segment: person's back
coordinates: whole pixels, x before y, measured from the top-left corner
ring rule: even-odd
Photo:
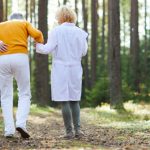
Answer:
[[[83,55],[83,50],[84,50],[86,45],[85,40],[87,36],[87,33],[81,29],[77,27],[76,27],[74,23],[66,23],[66,22],[61,25],[55,28],[56,32],[55,31],[56,35],[58,44],[57,50],[55,52],[54,50],[53,56],[55,60],[59,60],[66,63],[80,62]]]
[[[12,54],[17,53],[23,53],[27,54],[28,53],[27,46],[27,39],[29,35],[33,37],[37,42],[43,42],[43,40],[42,33],[36,29],[32,27],[30,23],[26,21],[22,20],[12,20],[8,21],[0,23],[0,37],[1,41],[3,41],[8,45],[7,50],[8,51],[4,53],[0,52],[0,55]]]

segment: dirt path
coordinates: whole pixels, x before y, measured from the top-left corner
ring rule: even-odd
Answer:
[[[22,140],[17,134],[15,139],[5,139],[3,136],[2,132],[0,132],[0,150],[19,150],[23,149],[48,150],[61,150],[65,149],[76,150],[76,149],[83,150],[106,150],[104,149],[110,150],[108,149],[115,150],[149,150],[150,148],[150,130],[146,131],[145,130],[142,136],[142,134],[138,134],[138,131],[136,134],[128,131],[118,130],[111,128],[103,127],[99,124],[95,126],[95,124],[94,126],[88,118],[87,121],[84,113],[80,116],[82,116],[82,129],[85,133],[85,137],[81,139],[65,140],[60,136],[64,135],[62,120],[61,115],[59,111],[55,112],[35,115],[34,114],[30,115],[28,125],[29,130],[32,137],[28,140]]]

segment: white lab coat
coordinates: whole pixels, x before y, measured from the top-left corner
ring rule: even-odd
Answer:
[[[46,54],[52,53],[52,61],[51,80],[51,84],[52,100],[55,101],[78,101],[81,99],[82,81],[82,71],[81,60],[82,56],[85,56],[87,52],[87,41],[86,39],[88,35],[86,32],[79,28],[75,26],[75,24],[66,22],[56,27],[50,32],[48,34],[48,40],[46,44],[45,45],[38,43],[36,45],[36,51],[37,53]]]

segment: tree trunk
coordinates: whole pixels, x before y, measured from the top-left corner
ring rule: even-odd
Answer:
[[[28,0],[26,0],[25,11],[26,9],[26,14],[25,17],[27,21],[28,19]]]
[[[35,62],[36,66],[35,75],[35,80],[36,88],[35,86],[36,92],[36,100],[38,104],[43,106],[49,104],[50,102],[50,94],[49,77],[48,61],[48,57],[49,56],[36,53],[35,56]],[[39,0],[38,8],[39,6],[38,13],[38,24],[39,28],[42,32],[44,35],[44,39],[46,42],[47,38],[48,27],[47,24],[47,12],[48,0]]]
[[[126,21],[127,23],[126,16],[126,11],[127,11],[124,5],[126,4],[125,0],[123,3],[122,1],[123,8],[122,9],[123,23],[123,52],[125,55],[126,47]]]
[[[109,35],[108,42],[108,59],[109,69],[110,87],[110,101],[111,107],[118,109],[123,107],[122,103],[121,92],[121,77],[120,60],[120,18],[119,20],[120,15],[119,4],[119,0],[109,0],[108,3],[108,37]]]
[[[8,8],[8,0],[5,0],[4,7],[3,5],[4,11],[3,18],[4,16],[3,20],[6,21],[7,20]]]
[[[60,0],[58,0],[58,6],[60,6]]]
[[[105,62],[105,18],[106,20],[105,15],[105,0],[103,0],[103,11],[102,24],[102,36],[101,49],[101,65],[100,65],[103,69]]]
[[[149,74],[148,69],[149,71],[148,66],[149,68],[148,63],[148,56],[147,58],[148,54],[148,50],[147,35],[147,0],[144,1],[145,5],[144,3],[145,7],[144,5],[145,9],[144,23],[145,21],[144,25],[145,35],[145,39],[144,48],[145,52],[144,59],[145,57],[144,61],[145,60],[144,66],[145,64],[145,67],[143,67],[144,71],[143,70],[144,74],[143,78],[145,81],[146,86],[148,86],[147,82],[148,80],[148,76],[147,75]]]
[[[145,18],[145,24],[144,22],[145,26],[144,28],[145,30],[145,52],[147,52],[147,0],[144,1],[145,5],[144,3],[145,7],[145,16],[144,20]]]
[[[94,86],[96,79],[97,63],[97,42],[98,26],[98,17],[97,10],[98,4],[98,0],[91,0],[91,22],[92,22],[91,26],[92,30],[91,45],[91,85]]]
[[[140,80],[139,62],[139,41],[138,24],[138,0],[131,0],[131,13],[130,24],[131,22],[130,29],[130,39],[131,37],[130,42],[130,69],[131,81],[131,85],[135,91],[140,92],[139,86]]]
[[[0,0],[0,22],[4,21],[3,20],[3,0]]]
[[[89,67],[88,61],[89,63],[88,58],[88,52],[87,54],[83,59],[83,71],[84,69],[83,76],[83,93],[82,91],[83,95],[84,98],[85,94],[85,90],[87,89],[90,89],[89,76],[89,70],[88,65]],[[88,24],[88,4],[86,0],[82,0],[82,10],[83,14],[84,28],[85,31],[88,32],[87,26]]]
[[[77,16],[77,20],[76,25],[78,26],[79,25],[78,22],[78,0],[75,0],[75,11]]]
[[[63,4],[65,5],[68,1],[69,0],[63,0]]]

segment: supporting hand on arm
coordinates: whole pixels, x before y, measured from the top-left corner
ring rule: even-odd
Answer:
[[[56,32],[54,29],[53,31],[48,33],[48,39],[46,44],[37,43],[36,46],[36,52],[39,53],[44,54],[48,54],[53,51],[54,51],[57,46],[57,43]]]
[[[6,52],[7,50],[7,45],[2,41],[0,41],[0,52]]]

